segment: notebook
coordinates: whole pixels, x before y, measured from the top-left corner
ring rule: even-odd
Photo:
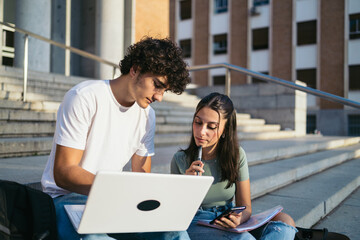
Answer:
[[[213,181],[213,177],[203,176],[195,176],[168,174],[123,172],[114,172],[100,171],[96,176],[88,197],[86,205],[63,205],[74,227],[79,234],[102,233],[150,232],[169,231],[182,231],[187,229],[198,208],[202,202]]]

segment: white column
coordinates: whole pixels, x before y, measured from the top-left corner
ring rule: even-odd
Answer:
[[[112,62],[117,63],[123,58],[124,52],[124,1],[112,0],[98,0],[96,7],[96,54],[102,58]],[[108,66],[100,63],[97,69],[97,74],[100,79],[108,79],[112,78],[113,67]]]
[[[18,27],[32,32],[47,38],[50,38],[51,34],[51,1],[47,0],[16,0],[16,27]],[[29,70],[32,70],[46,72],[50,72],[50,44],[44,42],[29,36],[29,51],[28,55],[29,59]],[[15,67],[23,67],[24,49],[24,35],[17,33],[15,36]]]

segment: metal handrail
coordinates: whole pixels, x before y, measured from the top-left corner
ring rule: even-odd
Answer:
[[[241,67],[226,63],[215,64],[201,65],[189,67],[189,71],[193,71],[208,70],[218,68],[226,68],[226,74],[225,91],[226,95],[230,96],[230,88],[231,84],[230,71],[233,70],[260,79],[287,87],[305,92],[328,100],[346,105],[357,108],[360,108],[360,103],[355,101],[354,101],[312,88],[299,85],[292,82],[257,72]],[[115,75],[116,69],[120,68],[118,64],[113,63],[88,52],[57,42],[39,35],[22,29],[17,27],[12,26],[11,24],[0,21],[0,24],[6,26],[15,30],[25,35],[25,39],[24,46],[25,44],[24,57],[24,84],[23,101],[26,101],[27,75],[27,65],[28,53],[27,49],[28,45],[28,36],[30,36],[39,39],[48,43],[70,51],[82,56],[113,67],[113,76]]]
[[[293,89],[298,90],[320,97],[328,100],[346,105],[357,108],[360,108],[360,103],[355,101],[349,100],[349,99],[338,96],[322,91],[308,87],[296,84],[293,82],[274,77],[264,74],[257,72],[241,67],[226,63],[221,63],[217,64],[201,65],[190,67],[189,68],[190,71],[208,70],[218,68],[224,68],[227,70],[225,86],[225,94],[230,96],[230,87],[231,83],[230,76],[230,70],[232,70],[263,80],[284,86]]]
[[[96,61],[110,66],[113,67],[113,77],[117,71],[115,70],[120,68],[119,65],[101,58],[98,56],[79,49],[74,47],[69,46],[52,40],[34,33],[28,31],[17,27],[15,27],[8,23],[0,21],[0,24],[6,26],[15,30],[16,31],[25,35],[24,50],[24,84],[23,101],[26,101],[26,91],[27,69],[27,62],[25,64],[25,60],[27,61],[27,57],[28,51],[27,52],[28,37],[30,36],[46,42],[48,43],[64,49],[75,53],[79,55]],[[25,75],[26,72],[26,77]]]

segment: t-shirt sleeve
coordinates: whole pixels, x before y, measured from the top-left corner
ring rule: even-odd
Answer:
[[[146,132],[142,141],[141,142],[140,147],[137,149],[136,154],[140,156],[152,156],[155,154],[154,151],[154,140],[156,124],[156,118],[155,111],[151,108],[149,108],[149,112],[148,117],[146,124]]]
[[[58,112],[57,121],[58,134],[55,139],[56,144],[77,149],[84,150],[86,145],[86,141],[88,132],[91,122],[92,114],[90,109],[88,100],[74,90],[70,90],[65,96],[60,108]]]
[[[239,170],[239,174],[238,181],[244,181],[249,179],[249,172],[247,160],[246,154],[243,148],[241,146],[240,148],[240,153]]]

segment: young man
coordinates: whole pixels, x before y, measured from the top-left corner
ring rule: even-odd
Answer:
[[[190,81],[187,66],[181,56],[181,51],[174,43],[167,39],[159,39],[147,38],[129,47],[125,57],[120,63],[121,76],[113,80],[86,81],[77,85],[67,92],[57,114],[57,123],[51,152],[41,180],[44,191],[54,198],[54,202],[56,209],[59,237],[61,239],[112,239],[107,234],[79,236],[72,226],[64,210],[63,205],[85,203],[96,173],[100,170],[113,170],[121,171],[127,162],[131,159],[132,171],[143,172],[151,172],[151,157],[154,153],[155,112],[149,105],[155,101],[161,101],[165,91],[169,90],[180,95]],[[142,237],[155,239],[187,236],[187,233],[150,233],[136,234]],[[130,236],[123,233],[122,237],[128,238]]]

